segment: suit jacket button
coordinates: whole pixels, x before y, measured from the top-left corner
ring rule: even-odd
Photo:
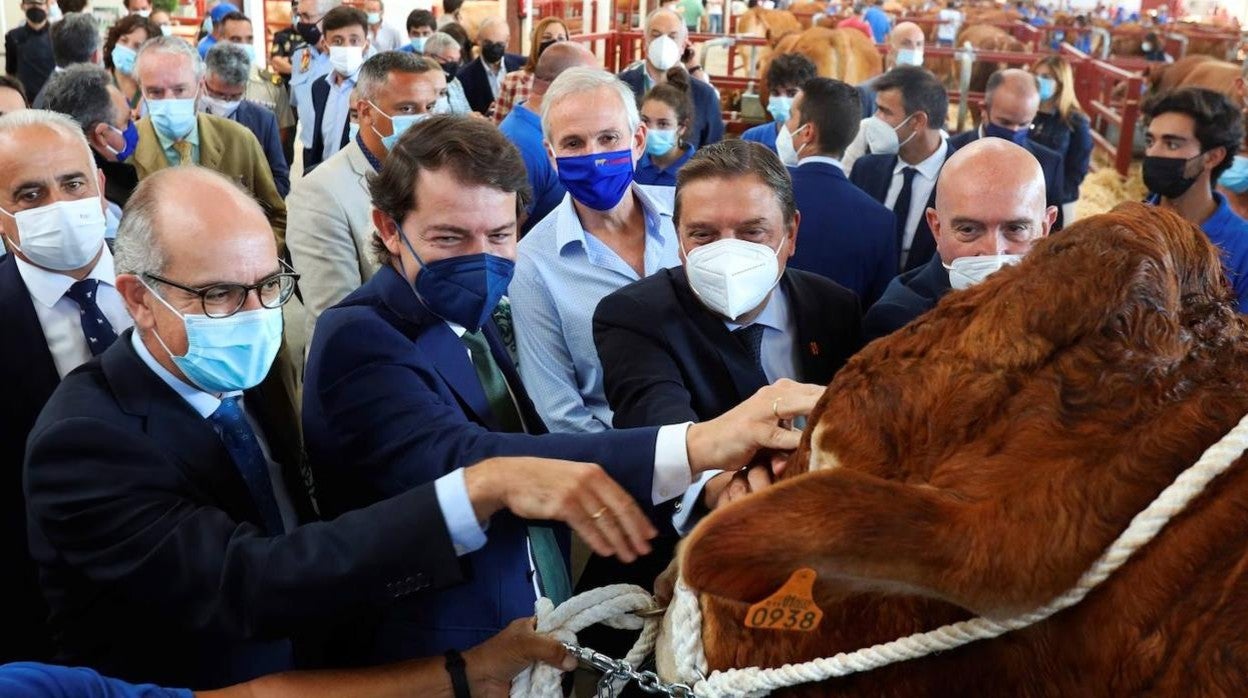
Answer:
[[[674,506],[674,511],[679,513],[682,509],[682,502],[678,501],[677,501]]]

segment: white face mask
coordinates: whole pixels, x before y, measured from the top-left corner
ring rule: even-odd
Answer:
[[[202,94],[199,98],[200,106],[200,110],[219,117],[228,118],[236,111],[241,103],[241,99],[232,101],[219,99],[210,96],[206,94]]]
[[[714,312],[733,321],[759,306],[779,280],[778,252],[785,247],[784,240],[776,251],[764,245],[737,239],[722,239],[715,242],[698,247],[686,253],[685,269],[691,288],[702,303]]]
[[[69,271],[81,268],[91,261],[99,251],[104,242],[106,221],[99,198],[94,196],[82,199],[59,201],[42,207],[18,211],[14,214],[1,210],[15,219],[21,242],[20,246],[10,237],[9,243],[35,265],[54,271]]]
[[[912,114],[901,122],[897,127],[893,127],[878,117],[869,117],[860,123],[860,127],[863,131],[870,154],[896,154],[900,148],[910,141],[918,132],[913,133],[903,142],[898,139],[897,130],[906,124],[914,115]]]
[[[923,63],[923,49],[902,48],[897,51],[895,60],[895,64],[899,66],[921,66]]]
[[[776,140],[777,152],[781,160],[784,165],[793,167],[797,166],[800,158],[800,154],[795,148],[793,141],[793,135],[785,125],[780,128]],[[797,129],[799,132],[810,124],[805,124]]]
[[[955,259],[950,265],[946,265],[949,275],[951,287],[956,290],[966,289],[980,283],[989,276],[1005,266],[1016,264],[1022,259],[1022,255],[992,255],[990,256],[972,256]]]
[[[666,71],[674,66],[679,62],[681,51],[677,43],[665,34],[651,40],[647,49],[647,57],[650,64],[658,71]]]
[[[359,69],[363,62],[363,47],[334,46],[329,49],[331,66],[335,72],[345,77],[353,76]]]

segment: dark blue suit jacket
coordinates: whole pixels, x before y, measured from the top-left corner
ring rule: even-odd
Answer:
[[[722,116],[721,104],[718,95],[710,85],[699,79],[690,77],[691,96],[694,106],[694,122],[685,139],[696,147],[700,147],[718,142],[723,139],[725,127]],[[643,63],[619,73],[618,77],[631,87],[639,102],[645,93],[645,64]]]
[[[266,108],[244,99],[230,118],[252,131],[261,145],[273,176],[277,191],[283,199],[288,195],[290,186],[289,167],[282,148],[279,128],[274,114]]]
[[[51,655],[51,638],[47,628],[47,606],[39,589],[37,569],[30,556],[26,536],[25,504],[22,487],[22,464],[27,437],[40,412],[61,381],[29,293],[11,253],[0,259],[0,326],[5,330],[0,344],[0,385],[4,385],[4,399],[0,400],[0,563],[5,571],[0,574],[0,613],[5,631],[0,633],[0,663],[22,659],[49,659]]]
[[[457,75],[465,94],[466,99],[473,110],[484,115],[488,115],[490,105],[494,102],[495,97],[491,89],[489,80],[483,59],[479,57],[460,69]],[[525,56],[507,53],[503,59],[505,68],[508,73],[521,69],[528,60]]]
[[[1045,180],[1046,190],[1046,206],[1055,206],[1058,210],[1058,215],[1052,229],[1053,231],[1060,230],[1064,224],[1061,206],[1065,193],[1063,155],[1033,140],[1028,140],[1024,147],[1033,154],[1041,165]],[[979,138],[979,129],[973,129],[949,138],[949,143],[956,148],[961,148]]]
[[[897,154],[873,154],[862,156],[854,162],[850,177],[850,181],[883,205],[886,201],[898,158]],[[920,216],[911,244],[908,256],[900,271],[913,269],[924,264],[936,250],[935,241],[925,216]],[[957,148],[952,138],[946,142],[946,161]],[[928,209],[935,206],[936,188],[934,187],[927,203]]]
[[[596,434],[547,434],[492,323],[484,327],[494,355],[514,394],[529,434],[500,433],[464,344],[444,321],[428,312],[408,283],[386,265],[366,284],[320,316],[311,345],[305,376],[303,417],[309,455],[321,490],[320,503],[331,513],[344,512],[424,484],[454,470],[494,456],[538,456],[597,463],[636,498],[644,511],[652,511],[653,461],[657,429],[620,430]],[[485,547],[462,558],[467,581],[426,601],[399,609],[380,623],[371,660],[430,655],[452,648],[465,649],[486,639],[517,617],[532,615],[535,595],[529,571],[525,523],[504,512],[490,520]]]
[[[817,273],[834,281],[857,294],[864,307],[869,307],[883,292],[888,283],[897,273],[899,254],[896,244],[894,213],[851,183],[840,168],[828,163],[811,162],[790,169],[797,208],[801,215],[795,253],[787,267]]]
[[[333,72],[316,78],[310,89],[314,113],[313,125],[304,124],[304,128],[310,127],[314,129],[312,147],[304,149],[303,165],[305,176],[315,167],[325,160],[325,145],[323,133],[323,121],[330,92],[329,77]],[[349,143],[349,133],[350,121],[349,118],[343,120],[343,125],[339,143],[341,149]]]
[[[951,290],[948,273],[939,256],[934,254],[926,264],[901,274],[890,283],[882,297],[868,310],[864,319],[864,333],[868,342],[892,333],[933,308],[940,299]]]
[[[432,487],[422,488],[330,522],[316,522],[292,389],[276,364],[264,382],[244,394],[247,410],[259,423],[274,460],[282,465],[285,485],[302,525],[283,536],[267,536],[246,484],[213,427],[143,363],[131,345],[129,329],[106,351],[62,380],[31,433],[25,467],[30,544],[52,612],[50,626],[59,635],[60,663],[88,665],[125,680],[209,689],[296,667],[296,638],[325,631],[329,624],[396,603],[421,590],[459,582],[459,569]]]

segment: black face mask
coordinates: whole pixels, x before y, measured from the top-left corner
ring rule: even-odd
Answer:
[[[449,61],[447,62],[440,63],[440,65],[446,75],[448,82],[454,79],[457,75],[460,65],[459,61]]]
[[[25,12],[25,16],[30,23],[37,24],[44,22],[47,18],[47,12],[45,9],[37,7],[30,7]]]
[[[540,57],[545,50],[556,43],[558,43],[558,40],[550,39],[551,40],[546,40],[539,43],[538,56]]]
[[[489,63],[496,63],[504,57],[506,49],[506,45],[501,42],[487,42],[482,44],[481,53],[483,59]]]
[[[1148,190],[1168,199],[1178,198],[1188,191],[1199,177],[1199,171],[1195,177],[1184,176],[1190,162],[1205,153],[1189,158],[1178,158],[1147,156],[1143,162],[1143,180]]]
[[[313,46],[319,43],[322,36],[321,30],[316,23],[306,24],[300,21],[296,27],[297,32],[306,43]]]

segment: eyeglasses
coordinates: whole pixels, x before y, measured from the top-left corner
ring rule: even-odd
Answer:
[[[283,268],[289,270],[268,277],[255,284],[249,285],[223,283],[200,288],[194,288],[177,283],[153,274],[143,274],[149,279],[181,290],[199,298],[205,315],[211,318],[225,318],[233,315],[243,308],[251,291],[255,291],[262,306],[269,309],[279,308],[289,301],[294,294],[300,275],[294,272],[286,263],[282,261]]]

